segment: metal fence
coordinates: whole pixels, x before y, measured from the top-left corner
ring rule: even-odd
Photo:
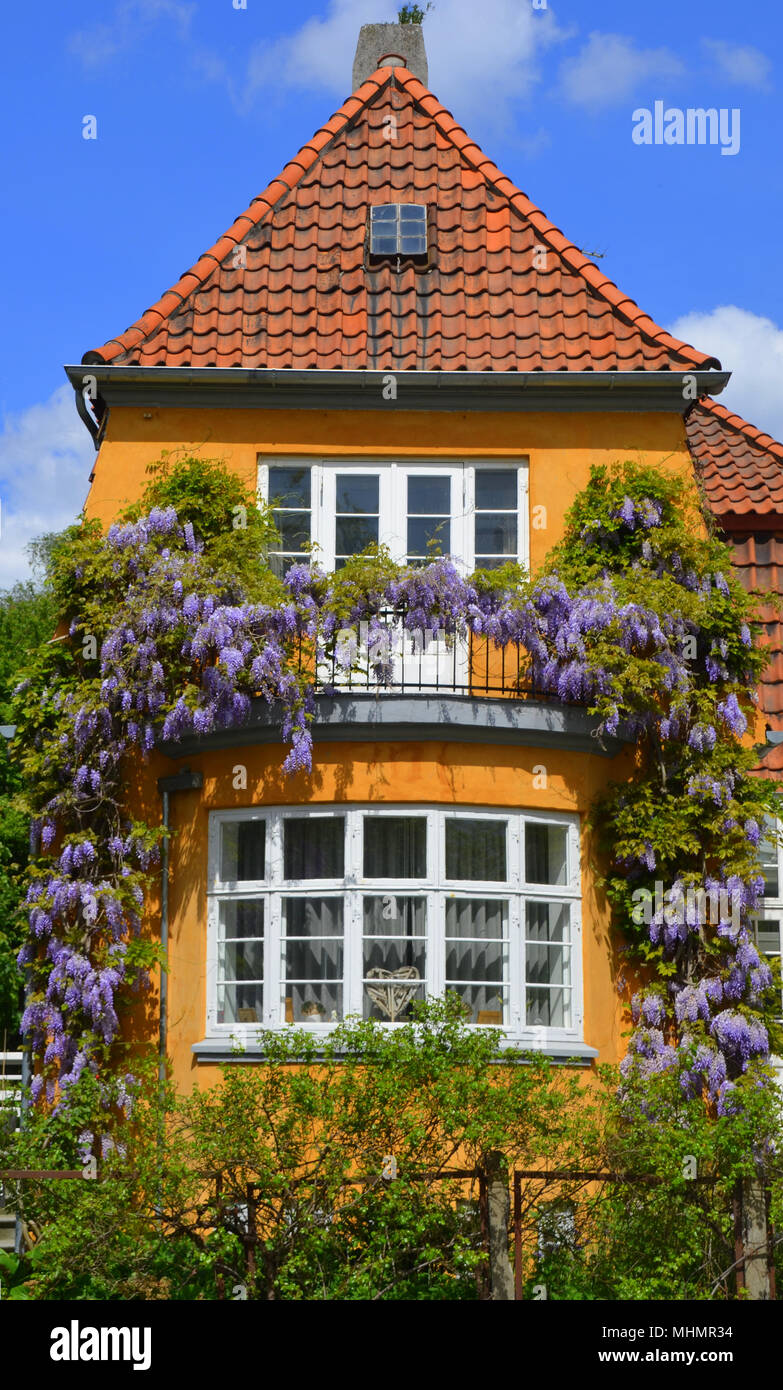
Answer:
[[[374,623],[347,624],[336,635],[329,657],[316,661],[314,651],[305,644],[300,647],[299,670],[314,669],[314,681],[317,692],[343,691],[403,694],[432,693],[529,699],[544,697],[534,689],[527,673],[528,653],[518,642],[501,646],[486,637],[448,633],[442,629],[421,629],[410,624],[408,611],[403,606],[380,610]]]

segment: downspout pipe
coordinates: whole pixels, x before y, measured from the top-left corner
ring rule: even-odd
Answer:
[[[168,900],[169,878],[169,829],[170,795],[169,789],[161,792],[162,800],[162,822],[164,833],[162,848],[161,885],[161,950],[163,959],[161,964],[160,985],[159,1051],[158,1075],[161,1086],[165,1078],[167,1039],[168,964]]]

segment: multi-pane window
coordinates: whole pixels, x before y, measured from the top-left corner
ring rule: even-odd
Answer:
[[[483,469],[477,471],[475,487],[475,541],[474,550],[476,566],[482,568],[495,568],[504,563],[517,560],[519,551],[517,481],[513,471],[506,469]]]
[[[217,912],[216,987],[216,1019],[222,1023],[251,1023],[261,1016],[264,998],[264,955],[265,901],[254,893],[247,894],[245,887],[265,878],[266,822],[260,817],[226,820],[221,824],[217,849],[221,882],[233,885],[233,892],[220,900]]]
[[[451,551],[451,480],[448,475],[415,475],[407,478],[407,560],[411,563],[434,558],[436,554],[449,555]]]
[[[310,544],[312,527],[311,467],[307,466],[290,466],[270,465],[268,476],[268,499],[272,505],[274,518],[281,541],[271,557],[273,568],[282,575],[292,563],[302,559]]]
[[[336,568],[340,568],[348,558],[359,553],[370,545],[379,541],[380,502],[380,481],[377,474],[338,474],[336,481],[335,530],[335,558]]]
[[[488,810],[447,811],[421,807],[341,808],[247,810],[213,813],[210,822],[209,1026],[212,1032],[234,1032],[239,1026],[331,1025],[351,1014],[393,1024],[409,1020],[414,1001],[452,991],[462,999],[468,1021],[478,1026],[495,1025],[529,1043],[553,1037],[579,1038],[581,1027],[578,825],[574,817]]]
[[[403,203],[399,204],[378,204],[370,206],[369,236],[369,253],[371,261],[400,258],[422,260],[427,256],[427,210],[425,205]]]
[[[274,567],[282,574],[294,560],[307,560],[310,550],[327,570],[341,567],[345,561],[375,543],[386,546],[396,562],[418,564],[439,555],[450,556],[464,569],[492,568],[510,561],[527,562],[527,461],[516,458],[489,462],[368,460],[363,462],[331,460],[259,461],[259,492],[272,506],[280,537],[272,558]]]
[[[778,900],[781,896],[779,862],[780,854],[775,821],[766,817],[764,827],[764,835],[759,845],[759,853],[765,886],[765,900]]]
[[[766,818],[764,826],[764,837],[759,846],[761,865],[765,888],[763,907],[755,922],[757,948],[771,961],[780,961],[783,941],[783,875],[781,871],[781,859],[783,852],[777,836],[781,826],[772,818]],[[780,1012],[783,1017],[783,997]]]

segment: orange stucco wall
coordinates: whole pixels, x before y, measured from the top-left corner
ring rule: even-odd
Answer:
[[[204,410],[112,408],[86,506],[88,515],[110,523],[121,507],[138,498],[146,482],[145,467],[165,449],[196,450],[206,457],[222,457],[255,490],[258,454],[402,457],[459,457],[528,456],[531,517],[531,569],[540,565],[549,549],[561,539],[564,516],[575,494],[587,484],[591,465],[629,458],[687,474],[691,468],[682,419],[677,415],[624,413],[559,414],[403,412],[390,402],[389,411]],[[536,507],[545,507],[545,515],[534,512]]]
[[[214,1082],[217,1068],[196,1064],[190,1046],[205,1035],[207,828],[210,810],[247,805],[384,801],[568,811],[582,816],[584,1036],[606,1062],[622,1055],[624,1021],[616,987],[615,948],[610,939],[606,907],[595,889],[589,838],[583,823],[595,794],[607,781],[622,777],[630,753],[612,760],[596,755],[520,746],[440,742],[316,743],[313,777],[282,778],[283,748],[275,743],[204,753],[189,759],[190,768],[204,773],[203,791],[172,795],[169,1009],[169,1050],[179,1088]],[[681,418],[663,414],[504,414],[402,412],[391,406],[388,412],[113,409],[96,466],[86,512],[108,524],[123,505],[139,497],[146,480],[145,467],[165,449],[197,449],[208,457],[222,457],[254,488],[258,454],[414,457],[527,456],[529,460],[531,567],[534,571],[562,535],[565,514],[576,492],[587,483],[591,465],[630,458],[686,474],[691,467]],[[157,753],[145,767],[128,768],[135,807],[155,821],[161,813],[154,779],[178,768]],[[153,1042],[155,1035],[155,1000],[134,1025]],[[247,791],[233,790],[233,768],[239,763],[247,768]],[[158,934],[159,903],[149,902],[148,928]],[[546,766],[547,787],[533,786],[533,766]]]

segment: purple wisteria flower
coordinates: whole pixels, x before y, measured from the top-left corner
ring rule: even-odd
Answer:
[[[731,692],[724,701],[717,705],[717,714],[735,735],[740,736],[745,733],[747,726],[747,720],[739,706],[736,695]]]

